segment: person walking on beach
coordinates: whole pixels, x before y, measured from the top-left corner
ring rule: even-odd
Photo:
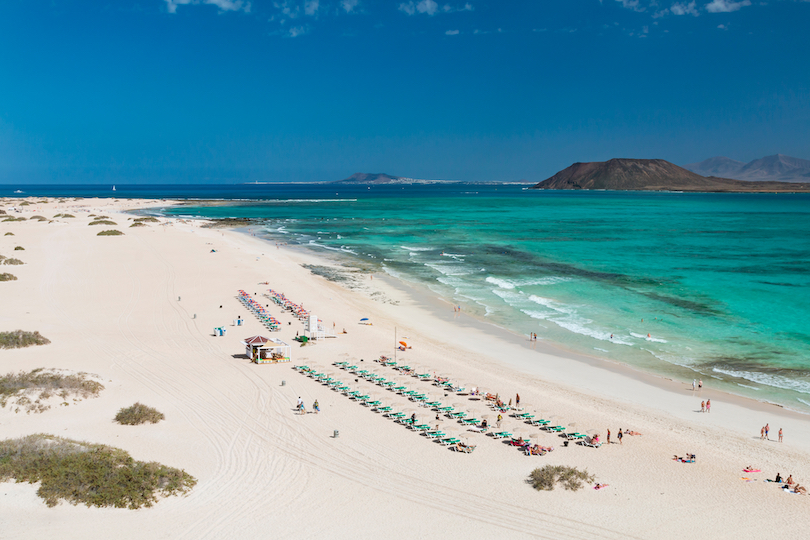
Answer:
[[[702,379],[698,381],[698,389],[701,390],[702,388]]]
[[[692,384],[692,391],[694,392],[696,388],[696,381],[697,380],[693,379]]]
[[[709,413],[710,413],[711,406],[711,402],[710,399],[707,399],[706,404],[706,412]]]
[[[763,440],[764,440],[765,436],[765,427],[762,427],[761,430],[761,435],[760,439]]]
[[[705,401],[701,401],[701,408],[700,412],[703,413],[705,412]]]
[[[320,410],[318,401],[317,398],[313,404],[313,410],[315,414],[318,414]]]
[[[304,404],[303,400],[299,395],[297,403],[296,408],[299,412],[303,409]]]
[[[781,427],[778,432],[778,442],[783,442],[783,431]]]
[[[501,423],[503,418],[501,414],[499,414],[497,418],[496,425],[496,426],[499,430],[501,427]]]
[[[764,430],[765,439],[768,440],[769,440],[769,425],[770,424],[766,423]]]
[[[623,434],[621,427],[618,431],[617,436],[618,439],[620,444],[622,444]]]
[[[515,400],[516,405],[514,406],[519,407],[520,405],[520,398],[519,394],[516,393],[516,402]]]
[[[610,440],[611,434],[610,429],[607,429],[607,432],[606,441],[608,445],[611,444]]]

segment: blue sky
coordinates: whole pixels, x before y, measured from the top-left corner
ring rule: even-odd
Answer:
[[[662,158],[682,165],[720,154],[744,161],[779,152],[810,160],[810,1],[658,0],[415,0],[386,2],[367,0],[184,0],[50,1],[4,1],[0,33],[0,183],[14,183],[318,181],[339,179],[356,172],[385,172],[409,177],[485,181],[542,180],[572,163],[621,157]]]

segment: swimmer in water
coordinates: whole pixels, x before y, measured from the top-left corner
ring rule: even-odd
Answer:
[[[651,338],[651,334],[649,332],[647,335],[647,338]]]

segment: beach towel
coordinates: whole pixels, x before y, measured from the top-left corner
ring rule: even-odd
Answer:
[[[757,472],[761,472],[761,470],[759,469],[744,469],[743,468],[744,472],[748,473]]]

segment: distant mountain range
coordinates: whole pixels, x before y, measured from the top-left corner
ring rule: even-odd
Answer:
[[[329,182],[333,184],[350,185],[394,185],[399,184],[403,185],[410,184],[432,184],[475,183],[477,182],[466,182],[451,180],[439,180],[417,179],[395,176],[384,173],[355,173],[349,177],[341,180]],[[523,179],[512,183],[517,184],[532,182]],[[503,182],[480,182],[487,184],[503,184]]]
[[[695,173],[706,176],[716,176],[748,181],[810,182],[810,161],[779,154],[758,159],[745,163],[724,157],[713,157],[697,163],[688,164],[683,167]]]
[[[616,159],[603,162],[576,163],[532,187],[531,189],[612,190],[687,191],[718,192],[766,192],[789,191],[810,192],[810,183],[793,183],[766,181],[744,181],[733,179],[714,177],[705,177],[661,159]]]

